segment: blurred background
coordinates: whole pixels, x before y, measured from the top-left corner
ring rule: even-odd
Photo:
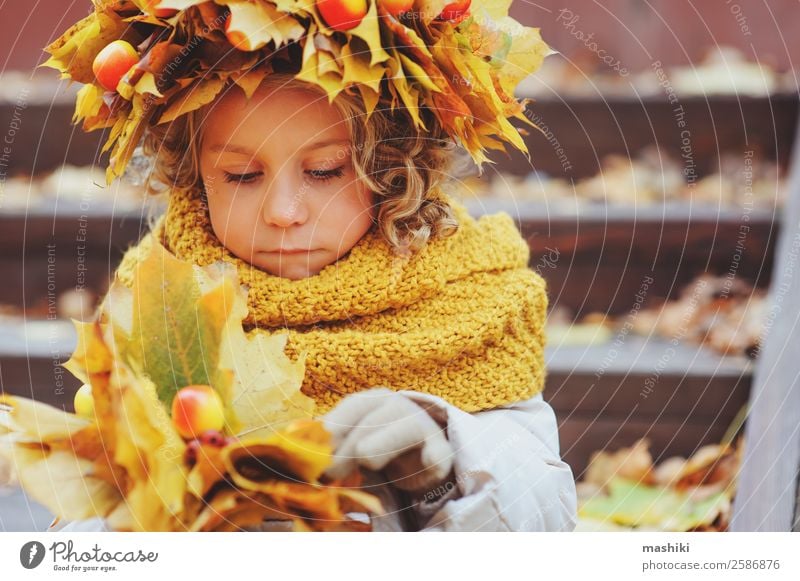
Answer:
[[[510,14],[527,26],[536,26],[555,51],[539,72],[523,82],[517,96],[531,98],[527,116],[541,131],[527,128],[531,162],[521,155],[495,155],[496,164],[462,180],[457,188],[475,215],[503,210],[514,216],[531,247],[531,266],[547,280],[549,289],[547,398],[558,415],[562,452],[580,483],[583,500],[592,498],[613,475],[684,491],[690,486],[720,487],[736,477],[735,435],[739,434],[768,319],[765,299],[772,273],[798,122],[798,76],[800,5],[797,1],[572,0],[528,2],[516,0]],[[157,206],[143,198],[136,176],[103,188],[103,132],[87,135],[70,123],[77,86],[68,87],[52,69],[35,69],[44,59],[42,48],[90,10],[88,1],[41,0],[27,3],[0,3],[0,133],[0,262],[6,275],[0,290],[0,387],[4,392],[38,399],[69,410],[79,382],[61,367],[76,344],[70,318],[87,320],[105,290],[124,249],[140,237]],[[9,475],[0,492],[0,530],[43,530],[52,518],[44,508],[26,498]],[[729,514],[721,509],[690,529],[725,530]]]

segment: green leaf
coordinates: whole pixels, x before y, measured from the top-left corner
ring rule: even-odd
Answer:
[[[701,501],[696,501],[688,494],[671,489],[640,484],[623,478],[615,477],[608,484],[608,495],[590,497],[579,509],[579,517],[599,521],[610,521],[616,524],[632,527],[645,526],[657,526],[660,530],[673,531],[687,531],[704,524],[710,524],[730,502],[729,495],[725,492],[716,493]]]
[[[213,385],[212,379],[219,360],[219,338],[226,318],[225,307],[208,301],[198,302],[201,293],[191,263],[177,259],[159,244],[154,244],[146,259],[138,265],[133,288],[133,328],[127,354],[155,383],[159,399],[169,406],[178,389],[191,384]]]

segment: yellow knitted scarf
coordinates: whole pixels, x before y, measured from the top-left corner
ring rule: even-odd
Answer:
[[[308,354],[302,391],[316,400],[318,412],[325,413],[347,394],[377,386],[418,391],[436,395],[470,413],[529,398],[543,390],[545,375],[543,348],[545,344],[544,325],[548,299],[544,280],[528,267],[529,249],[511,217],[504,213],[473,219],[459,202],[439,191],[453,208],[460,225],[456,235],[430,241],[421,251],[405,257],[394,251],[374,227],[347,254],[315,275],[301,280],[285,279],[260,270],[230,253],[213,234],[206,206],[198,194],[171,192],[167,211],[140,244],[127,251],[116,275],[126,285],[131,286],[133,269],[155,235],[176,257],[204,266],[221,259],[236,265],[242,284],[248,286],[249,313],[244,322],[247,332],[289,332],[286,354],[294,360],[305,349]]]

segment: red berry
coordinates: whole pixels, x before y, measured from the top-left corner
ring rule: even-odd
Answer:
[[[171,408],[173,422],[177,430],[184,439],[190,440],[207,430],[220,430],[224,427],[225,415],[224,405],[218,393],[209,385],[190,385],[179,390],[173,399]]]
[[[200,434],[198,439],[201,444],[205,445],[209,445],[213,447],[223,447],[227,444],[227,439],[222,433],[217,430],[207,430]]]
[[[456,1],[446,4],[437,19],[446,20],[457,23],[466,18],[471,4],[471,0],[454,0]]]
[[[185,452],[184,459],[186,463],[191,467],[195,465],[197,461],[198,455],[200,448],[200,442],[195,439],[188,442]]]

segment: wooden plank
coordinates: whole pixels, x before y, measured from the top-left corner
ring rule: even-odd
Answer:
[[[518,175],[527,175],[533,168],[556,177],[578,179],[594,175],[600,170],[603,157],[612,153],[633,157],[644,147],[656,144],[668,155],[680,159],[683,133],[676,121],[676,106],[662,94],[644,99],[611,97],[537,99],[529,108],[529,118],[545,131],[531,131],[525,140],[531,155],[532,164],[519,152],[512,150],[507,157],[497,156],[498,164],[489,171],[505,171]],[[785,166],[788,162],[798,116],[798,95],[786,93],[763,97],[749,97],[741,95],[681,97],[679,105],[683,107],[685,127],[690,129],[693,161],[700,176],[714,169],[721,147],[726,151],[754,150],[757,155],[777,161]]]
[[[24,397],[32,399],[72,412],[74,394],[82,383],[61,365],[69,358],[52,359],[21,357],[16,357],[0,354],[0,393]]]
[[[701,446],[719,442],[728,426],[721,423],[705,423],[692,420],[659,419],[637,416],[614,418],[574,415],[568,418],[562,418],[561,414],[557,414],[559,425],[560,451],[563,459],[570,465],[577,480],[581,480],[592,453],[599,450],[614,451],[622,447],[630,446],[640,438],[647,437],[650,442],[650,451],[656,464],[674,455],[688,457]]]
[[[722,356],[709,348],[688,343],[676,342],[661,338],[636,336],[631,334],[608,343],[588,346],[572,345],[559,345],[552,341],[546,346],[546,364],[549,373],[555,376],[568,376],[579,375],[585,378],[636,376],[643,380],[651,376],[655,381],[664,376],[679,379],[687,377],[736,379],[752,374],[752,361],[743,356]]]
[[[571,222],[608,224],[613,223],[631,224],[636,223],[684,223],[692,222],[718,224],[732,223],[741,224],[743,211],[739,208],[719,208],[715,205],[689,204],[682,202],[671,202],[660,205],[655,204],[636,207],[629,205],[594,203],[585,203],[578,206],[567,200],[562,206],[557,199],[548,204],[525,199],[511,200],[493,197],[476,197],[463,199],[464,204],[473,216],[505,212],[514,217],[518,223],[543,224],[566,221]],[[760,227],[779,222],[781,212],[754,207],[749,213],[748,223]]]
[[[776,263],[771,285],[771,307],[768,311],[767,332],[760,358],[754,372],[749,414],[745,431],[746,448],[735,500],[730,529],[734,531],[790,531],[793,526],[793,518],[797,513],[796,498],[800,460],[800,358],[797,353],[800,342],[800,147],[795,147],[788,185],[789,193],[783,228],[777,248]],[[800,135],[800,123],[796,131]]]
[[[57,207],[50,202],[22,212],[0,212],[0,246],[3,250],[0,266],[3,272],[12,273],[0,287],[0,302],[21,307],[25,306],[34,311],[47,310],[47,304],[63,292],[83,287],[97,294],[105,292],[108,283],[125,250],[138,239],[147,226],[146,214],[141,211],[112,212],[111,206],[101,204],[82,210],[77,203],[62,203]]]
[[[83,210],[78,202],[57,203],[51,199],[22,210],[5,210],[0,213],[0,243],[6,256],[16,256],[22,253],[45,249],[48,243],[61,243],[67,245],[77,245],[80,237],[86,240],[80,240],[87,248],[105,250],[111,247],[124,247],[138,239],[141,233],[147,229],[148,208],[115,210],[112,204],[113,200],[100,202],[94,201]]]
[[[55,169],[63,164],[81,165],[91,165],[99,162],[104,168],[108,161],[109,153],[99,153],[108,136],[109,129],[88,133],[83,131],[80,124],[74,126],[71,122],[75,103],[56,97],[53,101],[28,103],[24,110],[23,121],[24,130],[16,133],[13,145],[13,155],[9,156],[8,175],[35,175]],[[9,127],[15,115],[20,115],[15,102],[2,102],[0,106],[0,126]]]
[[[62,366],[68,360],[75,347],[77,339],[74,327],[70,321],[27,320],[22,324],[4,323],[0,328],[0,393],[28,397],[72,412],[74,394],[81,382]]]
[[[675,298],[685,285],[703,272],[723,277],[732,267],[740,225],[730,222],[717,224],[708,222],[688,221],[656,224],[619,223],[607,224],[594,223],[582,224],[551,223],[538,225],[527,222],[523,224],[523,232],[531,247],[531,266],[546,276],[555,304],[568,307],[578,314],[596,312],[623,314],[629,311],[645,277],[654,279],[649,283],[648,298]],[[774,226],[766,225],[761,228],[751,228],[735,269],[738,277],[756,286],[764,286],[771,271],[775,231]]]
[[[661,376],[657,378],[657,383],[651,387],[649,381],[655,379],[655,375],[645,376],[630,374],[619,375],[608,373],[599,378],[594,376],[557,374],[549,370],[544,396],[557,412],[567,414],[601,413],[617,417],[634,412],[670,418],[681,418],[692,415],[711,421],[728,425],[736,414],[747,402],[750,390],[751,378],[747,375],[736,377],[715,377],[686,375],[682,377]]]
[[[743,358],[720,357],[708,349],[691,345],[679,345],[665,358],[667,342],[640,338],[628,338],[624,346],[617,347],[615,356],[610,356],[609,346],[575,347],[559,348],[550,346],[545,350],[548,369],[544,398],[552,405],[561,424],[560,435],[562,449],[577,476],[585,469],[592,453],[607,447],[612,450],[631,445],[639,437],[649,437],[655,457],[663,454],[689,456],[700,446],[721,437],[748,399],[752,364]]]

